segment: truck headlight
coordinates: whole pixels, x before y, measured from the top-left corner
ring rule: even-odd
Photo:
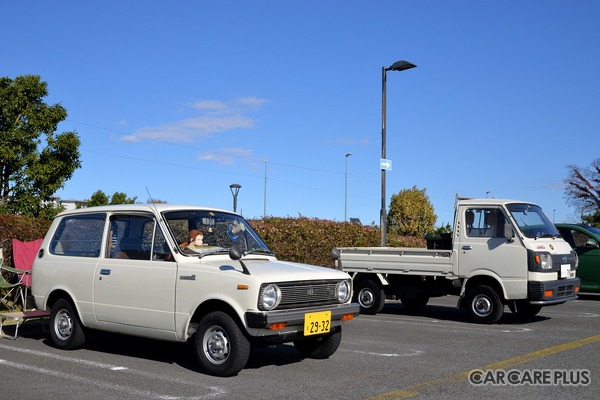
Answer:
[[[344,303],[348,301],[350,297],[351,293],[350,282],[346,280],[345,281],[341,281],[337,284],[336,289],[336,293],[337,301],[340,303]]]
[[[259,308],[268,311],[272,310],[278,306],[281,300],[281,293],[280,289],[277,285],[273,284],[269,284],[262,289],[260,294],[259,303]]]
[[[536,253],[534,257],[535,262],[537,266],[541,269],[552,269],[552,259],[549,253]]]

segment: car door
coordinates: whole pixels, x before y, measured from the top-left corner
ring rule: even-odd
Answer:
[[[572,226],[562,226],[558,227],[561,234],[569,243],[576,252],[579,258],[579,262],[576,274],[581,280],[581,291],[587,291],[600,292],[600,253],[599,242],[585,227],[576,225]]]
[[[461,208],[460,212],[464,213],[461,217],[464,222],[461,227],[460,240],[457,256],[458,260],[458,275],[469,277],[475,275],[489,275],[501,281],[504,285],[509,299],[522,298],[527,294],[527,251],[517,239],[510,243],[504,235],[504,226],[508,221],[501,208],[496,207],[482,206],[480,207]]]
[[[98,321],[162,330],[174,331],[174,318],[176,266],[171,257],[165,256],[168,252],[165,248],[164,236],[152,215],[128,214],[117,214],[110,217],[110,229],[105,257],[101,259],[97,266],[94,284],[94,312]]]

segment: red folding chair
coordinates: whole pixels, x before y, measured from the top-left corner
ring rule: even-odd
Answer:
[[[31,286],[31,276],[32,266],[35,259],[41,246],[43,239],[39,239],[27,242],[23,242],[17,239],[12,239],[12,243],[13,247],[12,251],[14,268],[15,272],[19,276],[20,288],[20,296],[24,311],[27,307],[27,296]]]

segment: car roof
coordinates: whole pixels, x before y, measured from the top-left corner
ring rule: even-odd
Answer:
[[[102,206],[86,207],[78,209],[64,211],[58,214],[59,216],[98,212],[106,213],[107,212],[124,212],[128,211],[133,212],[151,212],[153,213],[160,212],[188,210],[193,211],[207,211],[224,212],[234,214],[233,212],[226,210],[212,207],[208,207],[193,205],[184,205],[160,203],[158,204],[126,204]]]

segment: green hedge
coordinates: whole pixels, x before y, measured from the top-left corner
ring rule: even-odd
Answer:
[[[303,263],[333,267],[334,265],[331,255],[332,248],[357,246],[361,247],[380,246],[380,232],[378,228],[373,226],[365,226],[303,217],[295,218],[268,217],[264,219],[253,219],[249,222],[279,259]],[[4,265],[10,265],[12,258],[12,237],[24,241],[29,241],[44,237],[51,223],[47,220],[22,217],[4,214],[0,214],[0,247],[4,250]],[[425,238],[407,236],[388,235],[388,246],[395,247],[426,247]]]

